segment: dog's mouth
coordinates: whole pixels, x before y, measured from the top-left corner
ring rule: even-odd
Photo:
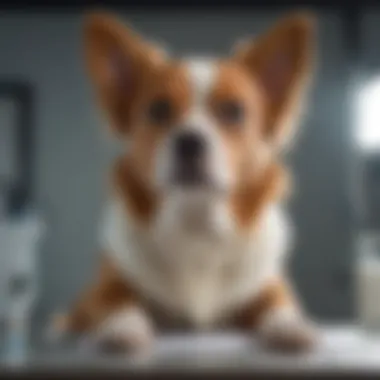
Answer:
[[[181,165],[176,167],[176,169],[173,174],[171,183],[176,186],[191,188],[200,187],[205,187],[210,186],[212,182],[210,178],[206,173],[204,169],[203,169],[197,165]]]
[[[174,173],[172,177],[171,184],[171,188],[187,192],[194,193],[198,193],[218,195],[222,195],[226,193],[227,189],[223,187],[220,183],[206,172],[188,169],[186,170],[182,170]]]
[[[206,165],[201,161],[193,160],[195,161],[189,161],[176,164],[173,171],[171,178],[171,182],[172,186],[185,189],[204,189],[209,191],[218,189],[217,181],[213,177],[207,170]]]

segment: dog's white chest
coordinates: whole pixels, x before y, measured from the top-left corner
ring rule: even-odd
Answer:
[[[149,297],[160,303],[170,311],[188,319],[199,326],[213,324],[260,290],[262,284],[270,276],[275,275],[280,265],[279,261],[286,248],[287,242],[287,235],[284,224],[277,209],[270,211],[263,221],[262,226],[254,235],[242,237],[234,230],[232,221],[223,207],[211,209],[203,208],[175,209],[176,203],[166,205],[149,230],[140,228],[131,223],[120,203],[111,205],[105,227],[105,246],[117,261],[129,280]]]
[[[213,311],[221,308],[221,292],[227,280],[228,271],[232,269],[236,260],[232,260],[231,253],[237,248],[238,242],[231,234],[227,224],[219,215],[220,219],[206,210],[190,210],[195,212],[183,212],[180,218],[170,221],[163,215],[162,219],[158,220],[153,235],[153,240],[158,253],[169,273],[168,278],[173,290],[171,294],[172,300],[176,303],[175,308],[180,310],[184,314],[198,324],[207,324],[212,317]]]

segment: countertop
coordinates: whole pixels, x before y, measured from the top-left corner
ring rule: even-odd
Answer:
[[[254,338],[231,333],[209,335],[167,336],[158,338],[153,350],[149,355],[135,358],[123,356],[104,356],[77,350],[74,346],[60,347],[49,347],[31,353],[25,362],[17,364],[2,362],[0,377],[30,377],[41,378],[44,374],[48,378],[69,378],[86,376],[114,378],[144,374],[157,374],[190,376],[202,374],[217,374],[225,376],[234,375],[277,375],[281,377],[306,374],[342,374],[362,378],[366,375],[380,374],[380,333],[367,333],[355,326],[340,326],[322,328],[319,344],[313,351],[307,354],[286,356],[265,351],[255,342]]]

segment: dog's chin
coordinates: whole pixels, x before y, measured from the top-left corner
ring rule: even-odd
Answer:
[[[227,194],[229,190],[227,186],[221,182],[210,176],[204,175],[198,175],[190,176],[181,175],[177,176],[173,176],[166,184],[163,190],[166,192],[173,192],[193,194],[205,194],[217,196],[221,196]]]

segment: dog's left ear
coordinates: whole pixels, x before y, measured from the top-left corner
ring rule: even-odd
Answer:
[[[283,19],[270,31],[256,41],[245,44],[236,52],[235,59],[248,70],[253,79],[260,85],[263,92],[267,109],[265,113],[266,117],[263,134],[268,141],[281,149],[290,139],[295,129],[295,123],[301,109],[301,101],[305,96],[312,70],[314,33],[314,18],[307,14],[293,14]]]

